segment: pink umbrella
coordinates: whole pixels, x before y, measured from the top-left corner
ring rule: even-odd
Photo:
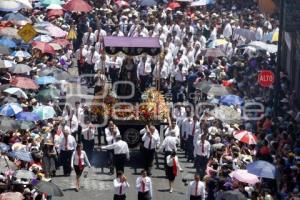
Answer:
[[[241,142],[251,145],[252,144],[257,144],[257,140],[256,136],[252,133],[248,131],[244,130],[238,130],[233,133],[234,138],[240,141]]]
[[[34,41],[32,44],[33,48],[35,48],[41,50],[42,53],[46,53],[55,54],[55,52],[54,48],[50,45],[49,44],[49,43],[44,42]]]
[[[52,9],[47,11],[47,15],[49,18],[52,17],[58,17],[63,16],[64,12],[63,10],[57,9]]]
[[[241,182],[251,184],[255,184],[259,182],[259,180],[257,176],[248,172],[247,170],[241,170],[239,169],[234,171],[229,174],[232,178],[236,179]]]
[[[118,6],[118,7],[122,8],[123,7],[129,7],[129,3],[123,0],[120,0],[115,2]]]
[[[17,77],[13,78],[10,84],[13,86],[20,88],[27,89],[37,90],[39,87],[34,80],[30,79],[31,78],[21,77]]]
[[[65,37],[68,33],[65,31],[64,31],[60,28],[54,25],[51,24],[47,26],[46,29],[50,34],[52,37],[60,38]]]
[[[8,193],[4,193],[0,194],[0,200],[23,200],[24,196],[19,192],[6,192]]]
[[[86,1],[82,0],[71,0],[69,1],[63,6],[64,10],[72,12],[84,12],[86,13],[91,11],[92,9],[92,8]]]
[[[58,38],[56,39],[55,39],[51,42],[54,43],[59,44],[59,45],[64,47],[71,44],[70,43],[67,39]]]

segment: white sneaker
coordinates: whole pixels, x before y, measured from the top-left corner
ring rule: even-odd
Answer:
[[[169,192],[172,193],[173,192],[173,188],[171,188]]]

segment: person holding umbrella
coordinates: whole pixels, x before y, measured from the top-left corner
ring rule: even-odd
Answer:
[[[85,166],[89,166],[87,167],[91,168],[91,165],[85,152],[85,151],[82,150],[82,144],[78,144],[76,148],[76,151],[73,152],[71,162],[71,166],[73,170],[74,168],[76,175],[76,191],[78,192],[80,188],[80,178],[85,167]]]
[[[181,173],[183,171],[179,163],[179,161],[175,151],[174,151],[171,153],[172,154],[167,156],[167,164],[166,171],[167,177],[169,181],[170,191],[168,192],[172,193],[173,191],[173,184],[176,177],[178,173],[178,169]]]

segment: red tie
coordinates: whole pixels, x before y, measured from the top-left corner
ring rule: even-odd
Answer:
[[[78,165],[80,170],[84,169],[83,168],[83,165],[81,157],[81,151],[78,151]]]
[[[204,154],[204,142],[202,142],[202,154]]]
[[[173,172],[174,176],[177,176],[177,166],[175,158],[173,158]]]
[[[193,124],[192,136],[194,136],[195,132],[195,127],[196,123],[194,121]]]
[[[142,192],[145,192],[145,184],[143,180],[142,181]]]
[[[119,189],[119,194],[122,195],[122,183],[123,185],[122,181]]]
[[[93,61],[94,53],[92,53],[91,60],[91,64],[93,64]]]
[[[151,149],[152,141],[152,137],[150,137],[150,139],[148,149]]]
[[[80,58],[79,63],[82,64],[84,63],[84,61],[82,53],[82,48],[80,51]]]
[[[198,181],[196,181],[195,196],[199,196],[197,195],[198,193]]]
[[[72,127],[72,116],[71,116],[69,121],[70,125],[70,130]]]
[[[65,150],[68,150],[68,137],[69,136],[65,137]]]

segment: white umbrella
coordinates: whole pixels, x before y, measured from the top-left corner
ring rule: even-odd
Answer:
[[[15,95],[19,97],[25,97],[23,98],[28,99],[28,96],[27,95],[22,89],[13,87],[14,88],[9,88],[3,91],[9,94]]]
[[[53,38],[47,35],[40,35],[36,37],[32,40],[36,41],[45,42],[47,43],[52,41],[53,39]]]
[[[0,68],[10,68],[15,66],[16,65],[13,61],[5,60],[0,60]]]
[[[8,0],[1,0],[0,3],[0,11],[9,12],[13,12],[18,11],[23,8],[23,4],[22,4],[19,2]]]
[[[273,44],[268,44],[264,42],[258,41],[255,41],[251,42],[247,45],[251,46],[256,47],[254,48],[261,49],[267,51],[271,53],[276,53],[278,49],[278,46]]]
[[[255,175],[250,173],[246,170],[242,170],[238,169],[239,170],[236,170],[230,173],[229,176],[236,179],[241,182],[245,183],[252,184],[252,185],[257,183],[260,182],[258,178],[259,177]]]
[[[22,4],[24,8],[31,9],[32,9],[32,3],[28,0],[13,0],[15,1]]]

